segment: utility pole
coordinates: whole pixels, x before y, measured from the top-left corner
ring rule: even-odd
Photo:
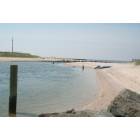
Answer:
[[[12,39],[12,54],[14,50],[13,45],[13,36]]]

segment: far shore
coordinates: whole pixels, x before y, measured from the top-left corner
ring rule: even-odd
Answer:
[[[84,62],[76,62],[72,63],[67,63],[66,65],[74,67],[83,67],[83,65],[86,69],[86,67],[94,69],[97,66],[111,66],[111,68],[103,69],[96,69],[97,79],[97,83],[99,86],[98,93],[95,99],[93,99],[93,102],[89,103],[82,108],[83,110],[88,109],[96,111],[99,111],[103,109],[107,109],[108,105],[110,105],[111,102],[120,92],[121,91],[125,89],[129,89],[136,92],[140,94],[140,66],[136,66],[135,64],[131,63],[106,63]]]
[[[28,61],[26,62],[33,61],[42,61],[44,59],[40,58],[31,58],[17,57],[0,57],[0,62],[5,62],[18,61],[26,61],[24,62]]]
[[[59,62],[64,63],[70,62],[70,63],[78,61],[82,60],[81,59],[77,59],[67,58],[51,57],[6,57],[0,56],[0,62],[14,62],[12,61],[16,62],[14,61],[22,62],[20,61],[25,62],[33,62],[31,61],[40,62],[55,62],[58,63],[56,62],[61,63]]]

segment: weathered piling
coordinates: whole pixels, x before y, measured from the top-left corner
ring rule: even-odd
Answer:
[[[18,66],[16,65],[11,65],[10,68],[10,89],[9,104],[9,116],[16,116],[16,111],[17,97],[17,78]]]

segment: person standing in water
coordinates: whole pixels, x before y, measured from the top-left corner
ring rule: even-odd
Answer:
[[[84,72],[84,66],[83,64],[82,69]]]

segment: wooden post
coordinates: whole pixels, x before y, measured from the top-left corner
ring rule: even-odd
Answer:
[[[13,117],[16,116],[16,111],[17,97],[17,78],[18,66],[16,65],[11,65],[10,68],[10,89],[9,104],[9,116]]]

